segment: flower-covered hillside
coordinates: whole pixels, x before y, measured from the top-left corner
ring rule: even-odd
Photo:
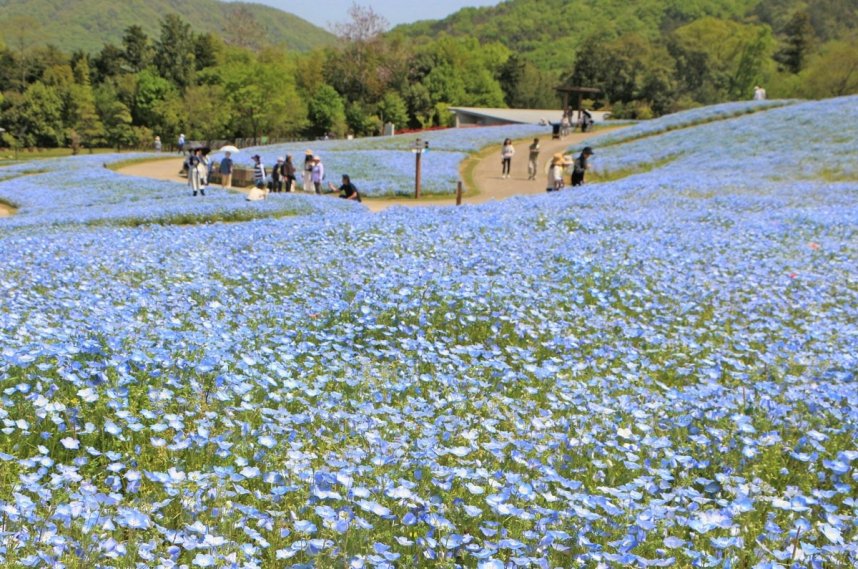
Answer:
[[[372,216],[359,209],[332,209],[339,200],[318,200],[321,214],[213,225],[16,227],[0,219],[0,355],[0,555],[5,565],[43,567],[620,567],[852,567],[858,562],[858,252],[858,187],[844,148],[854,148],[858,97],[791,106],[734,120],[717,141],[692,129],[670,133],[678,157],[660,168],[607,184],[474,207],[394,209]],[[787,162],[811,156],[787,128],[809,112],[831,118],[814,131],[813,155],[826,170],[809,170],[804,177],[772,175],[778,148]],[[717,143],[746,149],[723,184],[703,165]],[[596,164],[620,163],[622,147],[603,152],[596,146]]]

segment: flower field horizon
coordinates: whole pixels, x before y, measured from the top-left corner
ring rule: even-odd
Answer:
[[[169,184],[120,176],[100,166],[128,156],[52,160],[0,169],[0,199],[21,206],[17,214],[0,220],[0,566],[84,568],[476,567],[485,569],[611,567],[855,567],[858,558],[858,97],[777,105],[745,115],[743,106],[697,111],[640,127],[641,137],[592,139],[596,172],[624,176],[578,189],[457,208],[395,208],[373,215],[358,204],[312,196],[274,196],[259,210],[222,191],[195,201]],[[379,142],[329,151],[378,167],[394,149]],[[460,158],[486,142],[450,131],[436,145]],[[378,187],[396,188],[395,176]]]

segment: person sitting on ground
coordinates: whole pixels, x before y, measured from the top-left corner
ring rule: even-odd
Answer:
[[[342,177],[342,183],[339,188],[335,187],[331,182],[327,183],[331,191],[339,191],[340,193],[339,198],[350,200],[362,201],[359,193],[355,185],[351,181],[349,175],[343,174]]]
[[[587,146],[582,151],[580,155],[576,158],[574,162],[571,182],[573,187],[583,185],[584,183],[585,172],[589,169],[589,165],[588,161],[589,157],[595,155],[591,147]]]

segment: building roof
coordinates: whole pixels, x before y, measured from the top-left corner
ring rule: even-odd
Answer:
[[[513,109],[491,108],[459,107],[450,107],[450,111],[512,123],[529,124],[538,124],[544,120],[550,122],[559,122],[562,116],[562,111],[559,109]],[[602,121],[606,113],[599,111],[589,111],[595,121]]]

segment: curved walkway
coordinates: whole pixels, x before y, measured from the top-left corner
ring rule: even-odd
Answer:
[[[481,203],[493,200],[502,200],[514,196],[540,194],[546,191],[546,181],[545,164],[555,153],[565,151],[569,146],[580,143],[607,130],[600,130],[592,133],[574,133],[560,140],[553,140],[550,134],[539,137],[541,146],[538,172],[536,180],[528,181],[527,176],[528,148],[533,139],[523,139],[515,142],[516,154],[512,161],[511,176],[507,180],[501,177],[500,145],[490,147],[465,161],[466,166],[471,160],[479,160],[471,173],[475,187],[468,188],[462,203],[471,204]],[[133,164],[119,169],[116,171],[124,175],[145,177],[187,184],[187,180],[178,174],[184,160],[180,157],[174,157]],[[455,205],[455,197],[436,198],[430,197],[418,201],[407,197],[398,198],[365,198],[363,204],[372,211],[379,211],[395,206],[418,207]]]
[[[10,216],[15,213],[15,209],[1,202],[0,203],[0,217],[6,217]]]

